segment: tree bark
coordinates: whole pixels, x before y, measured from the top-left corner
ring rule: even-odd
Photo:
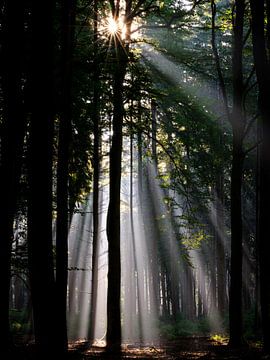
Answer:
[[[120,248],[120,198],[121,176],[122,137],[123,117],[124,112],[123,105],[123,96],[124,86],[123,84],[126,71],[127,61],[127,57],[121,41],[116,36],[115,41],[115,51],[118,57],[115,62],[115,67],[113,91],[113,133],[110,154],[110,193],[107,220],[108,256],[108,286],[107,309],[107,349],[111,351],[120,351],[121,345],[121,314],[120,307],[121,273]]]
[[[61,353],[67,352],[67,331],[66,314],[67,292],[68,244],[69,213],[68,190],[69,166],[69,152],[71,137],[72,100],[71,96],[72,76],[72,60],[75,14],[76,0],[63,0],[61,4],[62,15],[61,54],[61,69],[62,73],[60,99],[59,137],[58,144],[57,181],[57,209],[56,232],[56,286],[58,326],[58,335],[57,350]]]
[[[33,309],[35,339],[40,357],[46,357],[56,344],[55,290],[52,244],[52,152],[53,130],[53,36],[52,32],[53,24],[53,1],[47,0],[42,6],[33,0],[31,4],[31,25],[32,37],[31,46],[30,103],[30,114],[28,167],[29,179],[28,210],[28,247],[29,271]]]
[[[270,83],[270,75],[269,60],[267,52],[268,46],[264,28],[265,20],[265,2],[262,0],[256,1],[250,0],[252,19],[253,53],[259,90],[259,101],[258,105],[262,121],[261,130],[262,136],[260,149],[259,170],[259,196],[258,223],[259,227],[258,232],[258,251],[260,267],[260,288],[261,304],[262,324],[264,349],[268,354],[270,351],[270,287],[268,273],[269,275],[269,259],[270,243],[268,237],[269,227],[268,229],[270,208],[270,117],[270,109],[269,105],[270,91],[269,85]],[[270,9],[269,1],[266,1],[267,16],[269,19]],[[268,41],[269,39],[269,27],[268,30]]]
[[[94,47],[93,84],[94,89],[93,98],[93,111],[94,133],[94,143],[93,166],[94,171],[93,188],[93,236],[92,259],[92,275],[91,298],[90,305],[91,303],[90,318],[89,339],[92,343],[94,339],[95,324],[97,303],[98,272],[98,263],[99,241],[99,188],[100,166],[100,119],[99,98],[100,94],[99,83],[99,71],[97,54],[98,48],[98,0],[94,0],[94,33],[93,37]]]
[[[0,339],[1,349],[7,349],[11,343],[11,339],[9,325],[9,305],[10,283],[11,249],[13,237],[13,224],[17,200],[23,150],[23,144],[26,124],[23,105],[22,82],[22,58],[24,23],[24,11],[23,2],[11,1],[5,2],[5,11],[2,15],[2,38],[1,63],[2,67],[1,72],[1,85],[3,97],[3,117],[1,125],[0,187],[0,225],[1,233],[0,270],[2,281],[0,303]]]
[[[232,113],[229,112],[228,100],[225,83],[221,69],[218,51],[216,46],[215,33],[215,24],[216,8],[215,1],[211,0],[212,16],[212,45],[215,62],[226,115],[232,126],[233,140],[231,180],[231,267],[230,274],[231,278],[230,287],[229,312],[230,322],[230,346],[237,347],[242,344],[242,207],[241,203],[242,177],[242,172],[244,157],[242,141],[244,136],[245,121],[242,106],[244,93],[242,60],[243,54],[243,30],[244,24],[245,0],[235,0],[233,32],[232,76],[233,88],[233,106]]]
[[[232,64],[233,80],[233,108],[231,118],[233,137],[232,167],[231,174],[231,254],[230,287],[230,300],[229,304],[230,326],[230,345],[233,347],[241,346],[243,341],[242,336],[242,255],[243,251],[242,246],[242,198],[241,194],[242,188],[242,177],[244,156],[242,143],[245,125],[243,111],[243,95],[244,91],[243,80],[243,68],[242,64],[243,48],[243,33],[245,6],[245,0],[235,0],[235,7],[234,38]]]
[[[143,335],[142,316],[141,312],[142,308],[141,299],[141,291],[140,287],[138,269],[137,258],[135,236],[134,216],[133,207],[133,135],[131,127],[130,142],[130,217],[131,235],[133,255],[134,269],[132,280],[135,275],[134,283],[135,287],[135,292],[134,297],[137,293],[137,299],[135,299],[135,307],[131,308],[136,311],[136,301],[138,306],[138,322],[139,340],[141,344],[143,340]]]
[[[216,222],[217,228],[216,235],[217,267],[217,280],[218,300],[218,310],[221,315],[224,316],[227,306],[226,283],[226,266],[225,262],[226,254],[225,248],[226,236],[224,226],[224,175],[220,174],[217,178],[216,187]],[[223,139],[221,141],[223,144]]]

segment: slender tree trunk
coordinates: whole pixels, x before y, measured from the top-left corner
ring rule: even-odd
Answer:
[[[62,86],[60,95],[61,111],[60,109],[59,132],[58,152],[57,173],[57,210],[56,233],[56,286],[58,326],[58,335],[57,348],[61,354],[67,352],[67,327],[66,320],[67,288],[68,247],[68,230],[69,226],[68,199],[69,156],[69,150],[71,138],[71,123],[72,111],[71,106],[72,102],[71,95],[71,70],[73,43],[73,37],[74,29],[76,0],[62,0],[62,50],[61,48]]]
[[[92,260],[92,276],[91,297],[91,301],[89,338],[90,342],[94,340],[95,323],[96,319],[97,298],[98,276],[98,263],[99,241],[99,188],[100,166],[100,119],[99,98],[100,94],[99,83],[99,73],[97,53],[98,49],[98,0],[94,0],[94,34],[93,38],[94,46],[94,59],[93,82],[94,91],[93,98],[93,111],[94,133],[94,143],[93,166],[94,170],[93,189],[93,237]]]
[[[226,279],[225,258],[226,254],[225,249],[225,244],[226,238],[224,226],[224,177],[222,173],[217,179],[216,188],[216,223],[217,227],[216,236],[216,241],[217,263],[217,282],[218,298],[217,296],[218,304],[218,310],[221,315],[224,315],[227,306],[226,291]],[[223,140],[220,141],[223,143]]]
[[[261,316],[260,315],[261,311],[260,302],[260,272],[259,241],[259,236],[260,232],[259,229],[260,221],[259,223],[260,215],[260,197],[261,195],[259,187],[260,181],[260,160],[261,156],[260,151],[260,145],[257,149],[256,160],[256,214],[256,231],[255,235],[256,239],[255,244],[255,296],[254,305],[255,309],[254,324],[254,333],[257,334],[259,333]],[[261,139],[261,126],[257,123],[257,139]]]
[[[211,283],[210,290],[210,311],[211,313],[215,313],[217,309],[216,305],[217,295],[217,274],[216,259],[217,255],[216,250],[216,239],[215,237],[216,233],[216,229],[212,229],[214,230],[214,235],[210,245],[211,256],[209,257],[210,277],[210,285]]]
[[[156,169],[157,167],[157,148],[156,144],[157,128],[156,113],[157,109],[156,104],[154,100],[152,100],[151,103],[151,109],[152,135],[152,143],[151,141],[152,155],[154,161],[155,167]]]
[[[267,53],[268,44],[266,39],[264,26],[265,22],[265,2],[262,0],[256,1],[250,0],[252,19],[253,51],[257,78],[259,90],[259,109],[262,120],[262,143],[260,147],[259,178],[259,196],[258,223],[259,227],[258,232],[258,251],[260,267],[260,287],[261,305],[262,325],[263,333],[264,349],[268,354],[270,351],[270,298],[269,269],[269,259],[270,243],[267,235],[269,231],[270,195],[270,110],[269,102],[270,94],[270,76],[269,59]],[[269,1],[266,1],[267,8],[267,17],[269,20],[270,8]],[[269,26],[268,28],[268,36],[269,34]]]
[[[0,342],[2,351],[8,348],[11,343],[11,339],[9,327],[9,305],[10,283],[11,249],[13,237],[13,224],[17,200],[23,150],[23,144],[25,132],[25,119],[23,107],[22,80],[22,56],[24,25],[24,11],[23,4],[12,0],[5,3],[5,11],[2,15],[2,36],[1,63],[2,67],[1,72],[1,85],[3,100],[3,116],[1,124],[1,129],[0,188],[0,225],[1,233],[0,270],[2,282],[1,286],[0,309]],[[1,5],[1,12],[4,10]]]
[[[141,132],[138,132],[137,136],[138,150],[138,186],[139,204],[141,210],[142,205],[142,201],[143,183],[143,170],[142,151],[142,136]]]
[[[134,295],[137,293],[137,298],[135,301],[137,300],[138,308],[138,322],[139,340],[141,344],[143,340],[142,314],[141,313],[142,308],[141,299],[141,292],[138,273],[137,255],[136,251],[135,232],[134,222],[133,201],[133,137],[132,130],[133,130],[131,127],[130,142],[130,216],[131,232],[132,246],[133,252],[134,272],[132,278],[136,273],[135,286],[137,290]],[[136,307],[135,305],[135,309],[136,311]]]
[[[157,318],[157,309],[159,302],[160,289],[159,288],[159,280],[158,247],[158,242],[160,238],[160,233],[158,224],[157,220],[159,209],[156,208],[154,197],[157,195],[153,192],[155,191],[155,186],[153,182],[157,181],[156,177],[158,173],[157,142],[156,140],[157,136],[157,108],[156,104],[153,99],[151,102],[151,120],[152,134],[151,147],[152,153],[153,165],[148,164],[146,178],[147,176],[147,194],[148,200],[147,202],[150,207],[149,213],[151,214],[150,221],[149,225],[147,225],[150,229],[146,238],[148,239],[147,243],[149,247],[149,251],[150,257],[149,261],[150,263],[150,276],[149,280],[150,284],[150,311],[153,316],[153,318]],[[148,170],[153,169],[153,172]]]
[[[244,87],[243,84],[243,69],[242,65],[243,47],[243,27],[245,8],[245,0],[235,0],[235,7],[234,37],[232,66],[233,76],[233,107],[231,119],[232,124],[233,136],[232,171],[231,172],[231,269],[229,314],[230,316],[230,345],[234,347],[242,346],[242,256],[243,252],[242,245],[242,198],[241,194],[242,188],[242,178],[244,155],[242,145],[245,124],[242,107]]]

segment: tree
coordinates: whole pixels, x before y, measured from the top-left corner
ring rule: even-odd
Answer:
[[[128,49],[118,33],[116,34],[114,44],[115,47],[114,52],[115,60],[114,58],[113,91],[113,131],[110,155],[110,194],[107,220],[108,254],[108,285],[107,308],[107,346],[108,350],[119,351],[121,346],[121,322],[120,297],[121,271],[120,248],[120,197],[121,175],[122,136],[123,120],[124,113],[123,104],[124,81],[128,59],[127,54]],[[117,24],[119,20],[120,4],[118,1],[115,6],[112,4],[112,17]],[[127,0],[125,3],[127,10]]]
[[[33,310],[35,340],[40,356],[46,357],[53,347],[57,345],[56,339],[55,286],[52,241],[52,152],[54,117],[54,83],[53,79],[54,61],[53,20],[54,1],[47,1],[41,6],[35,1],[31,1],[31,42],[30,59],[29,92],[30,123],[29,132],[28,175],[28,249],[29,269]]]
[[[23,104],[23,99],[24,95],[22,90],[23,78],[23,70],[22,66],[23,62],[24,30],[24,8],[22,2],[7,1],[5,4],[2,20],[2,58],[1,87],[3,99],[3,115],[1,123],[1,132],[0,179],[0,201],[1,199],[0,212],[1,245],[0,258],[0,269],[3,281],[2,286],[2,294],[0,300],[0,334],[1,348],[6,349],[11,343],[9,324],[9,307],[11,254],[13,235],[13,225],[18,196],[18,191],[21,169],[24,139],[26,128],[25,110]],[[1,13],[3,8],[1,3]]]
[[[270,191],[269,187],[270,179],[270,111],[269,103],[270,93],[269,83],[270,81],[270,74],[268,52],[269,30],[269,23],[267,27],[267,38],[265,35],[265,14],[269,20],[270,10],[270,6],[269,1],[255,1],[251,0],[250,2],[252,21],[253,52],[259,91],[258,98],[258,104],[260,116],[262,121],[261,126],[261,140],[259,160],[259,185],[258,224],[258,246],[260,270],[260,286],[261,306],[262,324],[264,347],[265,351],[269,353],[270,349],[270,289],[268,276],[269,270],[269,261],[268,256],[269,252],[268,225],[269,221]],[[265,3],[267,12],[265,13]]]
[[[93,109],[92,113],[93,123],[94,142],[93,163],[93,172],[94,170],[93,179],[93,233],[92,264],[92,275],[91,298],[90,304],[91,304],[89,337],[90,341],[94,341],[94,333],[96,321],[97,296],[98,274],[98,261],[99,239],[99,189],[100,167],[100,100],[99,102],[100,94],[100,73],[98,61],[98,0],[94,0],[93,29],[94,30],[93,37],[93,48],[94,52],[93,67]]]
[[[72,97],[71,93],[72,87],[72,59],[74,43],[74,31],[76,4],[76,0],[62,1],[61,6],[62,19],[61,53],[61,81],[60,104],[59,131],[57,169],[57,210],[56,233],[56,291],[58,323],[58,339],[57,343],[59,352],[62,353],[67,351],[67,336],[66,313],[67,284],[68,250],[69,214],[69,194],[68,189],[70,149],[71,138],[72,102]]]
[[[243,109],[244,88],[243,73],[243,63],[242,65],[244,39],[243,32],[244,26],[245,0],[235,0],[235,18],[233,26],[233,34],[234,38],[233,42],[232,65],[233,101],[233,105],[231,117],[233,136],[232,162],[231,177],[231,245],[230,296],[229,303],[230,325],[230,345],[234,347],[242,345],[242,260],[243,256],[242,243],[242,176],[244,156],[243,145],[243,135],[245,131],[245,119]]]
[[[246,121],[244,109],[244,97],[245,91],[243,69],[244,28],[245,0],[236,0],[233,12],[233,34],[232,57],[232,78],[233,96],[232,112],[230,109],[226,87],[220,63],[220,60],[216,44],[215,27],[216,6],[215,1],[211,1],[212,15],[212,47],[221,91],[223,99],[225,113],[232,127],[232,136],[233,140],[232,151],[231,181],[230,202],[231,230],[231,257],[230,280],[229,312],[230,324],[230,346],[235,347],[242,345],[242,285],[242,267],[243,255],[242,242],[243,238],[242,211],[242,195],[243,165],[245,157],[245,152],[243,146],[246,128]]]

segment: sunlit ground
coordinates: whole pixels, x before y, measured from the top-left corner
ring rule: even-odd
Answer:
[[[70,345],[70,351],[78,355],[77,359],[109,359],[113,360],[120,359],[158,359],[177,360],[199,359],[236,360],[238,359],[255,360],[263,359],[263,355],[260,349],[256,345],[251,343],[248,347],[236,350],[230,349],[227,345],[227,339],[214,336],[211,339],[206,337],[198,337],[180,338],[174,341],[168,341],[163,343],[158,346],[147,346],[137,347],[133,345],[122,345],[122,353],[114,356],[108,353],[101,347],[95,347],[89,348],[86,342],[77,342]]]

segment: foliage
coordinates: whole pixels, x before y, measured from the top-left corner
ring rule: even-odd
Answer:
[[[189,249],[197,249],[201,248],[202,242],[206,242],[209,237],[209,236],[206,232],[202,230],[197,230],[199,231],[192,232],[189,234],[190,233],[185,233],[182,238],[182,244],[186,246],[188,250]]]
[[[180,315],[175,319],[163,319],[165,318],[160,319],[159,327],[161,335],[168,339],[176,339],[181,336],[193,336],[195,335],[200,336],[205,335],[209,335],[210,331],[210,326],[208,320],[204,318],[193,320],[189,320]]]
[[[11,330],[13,334],[28,334],[31,330],[31,320],[29,316],[29,312],[27,309],[21,311],[16,309],[12,309],[11,308],[10,313]]]

